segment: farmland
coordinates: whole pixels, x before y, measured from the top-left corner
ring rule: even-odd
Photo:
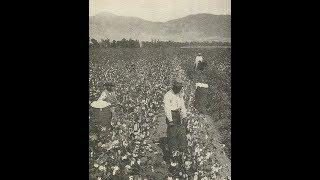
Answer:
[[[187,176],[192,177],[197,176],[210,179],[227,179],[230,175],[231,149],[230,145],[231,91],[231,84],[230,80],[231,70],[230,64],[231,48],[198,49],[168,48],[109,48],[105,49],[89,49],[89,89],[90,101],[96,100],[103,89],[103,84],[108,81],[116,83],[116,92],[118,103],[115,116],[112,120],[112,130],[109,134],[101,129],[96,129],[90,122],[90,179],[127,179],[131,176],[149,179],[162,179],[168,176]],[[171,81],[176,78],[182,79],[184,84],[184,97],[188,111],[188,150],[189,154],[184,155],[184,165],[190,166],[187,171],[180,172],[179,167],[176,174],[169,174],[168,169],[170,165],[164,164],[161,154],[161,150],[157,144],[157,137],[159,133],[165,131],[160,124],[164,119],[163,96],[170,88]],[[195,87],[193,80],[193,62],[197,52],[201,52],[208,65],[206,73],[210,79],[209,86],[209,96],[210,104],[207,115],[197,114],[193,106],[193,102]],[[98,137],[97,131],[101,131],[103,135]]]

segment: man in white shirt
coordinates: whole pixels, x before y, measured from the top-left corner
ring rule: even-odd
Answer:
[[[172,89],[165,94],[164,99],[164,105],[165,113],[168,123],[168,124],[173,125],[171,124],[181,123],[181,119],[185,118],[186,116],[186,109],[183,97],[181,92],[182,88],[182,83],[175,81],[174,81]]]
[[[203,56],[202,58],[201,53],[197,53],[199,54],[197,55],[194,63],[194,68],[197,69],[199,62],[203,62]]]
[[[165,156],[169,156],[164,159],[171,159],[172,161],[173,156],[173,152],[177,151],[182,152],[186,150],[187,148],[187,142],[185,120],[187,111],[185,105],[182,93],[182,83],[175,81],[174,80],[172,89],[165,94],[164,99],[164,106],[167,124],[167,143],[168,147],[167,152]]]

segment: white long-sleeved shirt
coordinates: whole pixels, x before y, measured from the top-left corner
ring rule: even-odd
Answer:
[[[187,111],[185,105],[184,100],[182,96],[183,95],[178,94],[174,94],[172,90],[169,90],[164,96],[164,106],[166,117],[167,117],[169,122],[172,122],[172,115],[171,111],[180,109],[180,111],[182,118],[184,118],[186,117],[186,113]]]
[[[105,100],[107,97],[107,93],[104,91],[103,91],[98,99],[99,100]]]
[[[195,68],[197,68],[199,62],[201,61],[202,62],[203,61],[203,57],[198,55],[198,57],[197,55],[194,63],[195,64]]]

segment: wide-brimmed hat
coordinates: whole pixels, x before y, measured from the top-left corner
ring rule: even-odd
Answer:
[[[94,101],[89,105],[94,108],[99,108],[100,109],[105,108],[111,105],[110,103],[102,100],[96,100],[98,101]]]

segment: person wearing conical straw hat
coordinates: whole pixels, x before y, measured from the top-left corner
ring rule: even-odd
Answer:
[[[116,96],[114,90],[114,84],[109,82],[104,84],[104,89],[101,94],[98,100],[94,101],[90,104],[91,110],[90,114],[92,115],[92,123],[94,123],[98,125],[98,126],[102,126],[105,130],[110,128],[111,126],[111,120],[114,113],[114,109],[113,109],[112,105],[114,105],[116,101]]]
[[[173,152],[176,151],[182,152],[186,150],[187,144],[186,130],[185,126],[187,114],[187,110],[185,106],[185,102],[183,98],[183,92],[182,90],[183,86],[182,82],[175,80],[174,80],[172,84],[172,88],[164,95],[164,108],[166,117],[167,129],[167,143],[168,147],[167,156],[170,156],[165,159],[172,159]]]

